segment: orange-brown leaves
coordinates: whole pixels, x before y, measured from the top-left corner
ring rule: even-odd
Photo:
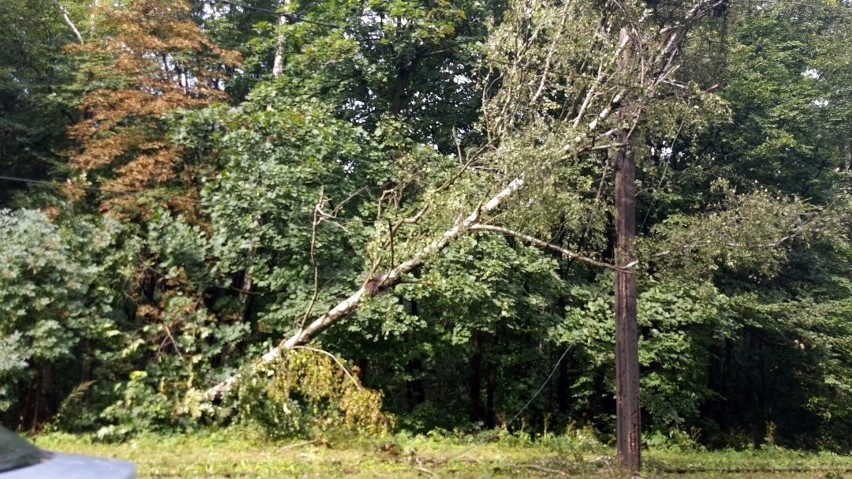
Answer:
[[[237,53],[221,49],[205,35],[192,20],[190,6],[183,0],[131,0],[125,8],[102,7],[103,29],[110,32],[99,41],[71,47],[71,51],[87,59],[85,71],[87,82],[94,87],[84,97],[80,105],[84,119],[69,129],[69,135],[79,143],[79,149],[71,153],[71,167],[83,173],[93,173],[105,193],[101,200],[105,210],[117,203],[110,200],[110,192],[124,194],[119,203],[126,203],[130,197],[125,193],[163,186],[189,186],[174,183],[188,176],[181,170],[180,149],[166,140],[167,117],[178,109],[196,109],[227,98],[221,88],[227,71],[238,65],[240,58]]]
[[[113,183],[117,186],[119,191],[137,191],[149,186],[156,186],[172,180],[176,175],[175,166],[178,149],[174,147],[166,147],[156,150],[150,154],[140,154],[118,170],[119,176]]]
[[[86,171],[96,170],[111,165],[115,159],[121,157],[130,151],[133,145],[139,141],[138,137],[130,132],[123,132],[123,134],[114,134],[110,136],[105,135],[101,136],[91,135],[91,138],[85,146],[85,150],[79,155],[73,158],[72,165],[77,168]]]

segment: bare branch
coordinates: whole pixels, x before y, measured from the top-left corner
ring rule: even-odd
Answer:
[[[564,2],[561,18],[560,26],[551,43],[548,50],[545,61],[545,66],[542,73],[539,85],[529,103],[531,106],[535,104],[544,91],[546,84],[546,80],[549,75],[556,46],[564,31],[569,16],[568,11],[571,1]]]
[[[596,88],[600,85],[606,82],[605,75],[609,70],[621,56],[628,43],[628,39],[624,38],[619,44],[618,48],[608,60],[605,67],[602,62],[599,68],[597,77],[587,93],[586,97],[583,104],[573,122],[574,129],[578,127],[589,104],[596,92]],[[594,130],[598,120],[594,120],[588,129]],[[623,90],[616,95],[616,98],[623,96],[625,92]],[[608,115],[608,111],[605,115],[602,111],[601,121]],[[617,101],[615,98],[611,104]]]
[[[63,18],[66,23],[71,29],[75,35],[78,41],[81,45],[85,43],[81,34],[71,19],[69,14],[67,10],[63,5],[59,5],[61,12],[62,12]]]
[[[470,227],[470,231],[485,231],[498,233],[509,236],[515,237],[533,245],[543,248],[552,250],[557,252],[568,258],[575,260],[594,266],[617,271],[621,269],[631,269],[629,268],[620,268],[612,264],[596,260],[571,251],[558,245],[544,241],[534,237],[502,227],[484,224],[475,224]],[[635,267],[635,263],[629,266]]]

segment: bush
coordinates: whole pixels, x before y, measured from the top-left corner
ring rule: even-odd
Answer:
[[[112,222],[82,217],[55,222],[38,210],[0,211],[0,380],[0,414],[13,419],[10,424],[26,419],[19,427],[37,427],[59,408],[59,404],[73,391],[96,397],[101,393],[88,388],[78,389],[82,384],[111,375],[116,366],[114,359],[126,340],[122,325],[125,317],[117,306],[118,298],[111,286],[121,281],[120,255],[114,246],[119,236],[118,225]]]

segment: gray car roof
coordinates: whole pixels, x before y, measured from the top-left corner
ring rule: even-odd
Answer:
[[[55,453],[48,453],[47,457],[39,464],[20,468],[0,473],[0,479],[135,479],[135,465],[130,462],[75,455]]]

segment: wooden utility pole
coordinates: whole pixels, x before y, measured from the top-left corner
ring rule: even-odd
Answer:
[[[616,362],[617,451],[620,468],[625,472],[631,474],[637,473],[641,467],[641,437],[640,414],[637,305],[636,262],[635,246],[636,232],[635,197],[635,161],[633,153],[628,146],[629,140],[625,131],[621,130],[617,135],[620,146],[614,155],[613,162],[616,173],[615,188],[617,245],[616,264],[620,268],[616,273],[615,286]]]

